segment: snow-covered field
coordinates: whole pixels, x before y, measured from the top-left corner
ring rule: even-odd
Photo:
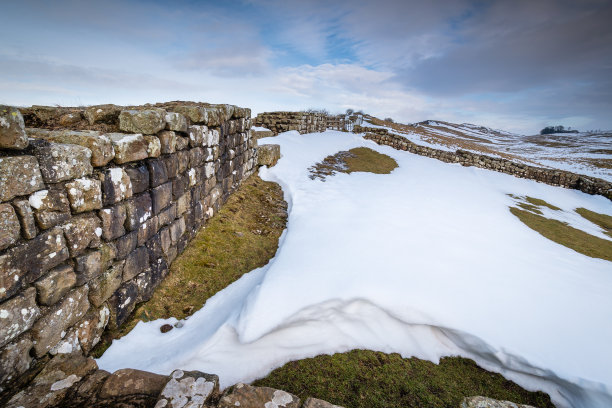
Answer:
[[[455,150],[459,148],[496,156],[504,155],[513,160],[533,165],[570,171],[612,181],[612,132],[589,132],[540,135],[521,135],[466,123],[458,124],[447,122],[429,120],[404,126],[405,131],[398,131],[386,126],[381,126],[366,122],[363,126],[382,128],[386,128],[389,132],[403,136],[415,143],[443,150]]]
[[[610,200],[472,167],[448,164],[378,145],[352,134],[330,131],[320,134],[301,135],[292,131],[258,143],[280,143],[283,157],[274,168],[260,170],[262,178],[281,183],[290,207],[288,225],[275,258],[267,265],[249,273],[213,297],[180,328],[162,335],[158,327],[175,319],[138,324],[130,334],[114,343],[97,363],[107,371],[128,367],[167,373],[176,368],[193,369],[219,374],[223,388],[240,381],[248,383],[291,360],[360,348],[389,352],[436,361],[444,355],[460,355],[475,359],[482,367],[499,372],[527,388],[547,391],[559,407],[612,407],[612,262],[590,258],[548,240],[521,223],[507,208],[515,202],[508,194],[541,198],[569,213],[578,206],[612,215]],[[328,155],[364,145],[395,158],[400,166],[388,176],[366,173],[338,174],[323,182],[309,179],[308,168]]]

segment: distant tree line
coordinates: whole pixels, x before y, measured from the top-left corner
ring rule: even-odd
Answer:
[[[564,126],[558,125],[560,126],[548,126],[541,130],[540,133],[541,135],[559,133],[579,133],[579,131],[577,130],[572,130],[570,126],[566,129]]]

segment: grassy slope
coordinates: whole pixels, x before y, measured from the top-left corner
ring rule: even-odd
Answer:
[[[216,216],[212,218],[171,266],[170,273],[157,289],[150,300],[138,306],[129,319],[119,330],[106,332],[103,339],[92,353],[97,358],[109,347],[112,339],[124,336],[141,320],[145,321],[173,317],[181,319],[200,309],[207,299],[239,278],[245,273],[264,265],[275,255],[278,245],[278,240],[286,224],[286,204],[283,199],[282,190],[278,184],[261,180],[257,175],[253,175],[232,195]]]

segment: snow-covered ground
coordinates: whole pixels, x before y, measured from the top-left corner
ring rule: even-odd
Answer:
[[[508,194],[541,198],[569,213],[578,207],[612,215],[612,207],[607,199],[486,170],[450,164],[377,145],[353,134],[331,131],[320,134],[300,135],[293,131],[261,141],[281,144],[282,158],[275,167],[259,171],[263,179],[280,182],[289,205],[289,219],[276,256],[265,266],[249,273],[213,297],[180,328],[162,335],[158,327],[175,319],[139,323],[129,335],[115,342],[98,361],[100,368],[111,371],[128,366],[167,374],[177,367],[219,374],[222,386],[252,381],[291,360],[360,348],[399,353],[437,362],[441,356],[460,355],[475,359],[482,367],[499,372],[529,389],[548,391],[558,407],[612,407],[612,262],[587,257],[548,240],[521,223],[507,208],[516,202]],[[309,179],[308,168],[330,154],[363,145],[395,158],[400,166],[387,176],[367,173],[337,174],[324,182]]]

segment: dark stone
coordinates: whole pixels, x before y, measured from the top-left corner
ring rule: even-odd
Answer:
[[[187,189],[189,185],[189,176],[186,174],[180,175],[172,181],[172,192],[173,200],[177,200],[184,194]]]
[[[159,227],[165,226],[168,225],[174,221],[176,217],[176,204],[172,203],[168,208],[162,211],[157,215],[158,219],[158,223]]]
[[[147,165],[150,175],[150,186],[155,187],[160,185],[164,183],[168,180],[168,177],[165,164],[163,160],[159,159],[154,159],[152,160],[148,160]]]
[[[21,231],[23,238],[28,239],[34,238],[37,234],[37,230],[33,211],[27,200],[15,200],[13,203],[20,222],[21,227]]]
[[[145,246],[141,246],[134,250],[126,259],[123,272],[123,282],[128,281],[132,279],[137,275],[147,269],[149,265],[149,254],[148,250]]]
[[[124,169],[128,175],[131,181],[132,185],[132,190],[133,194],[138,194],[145,191],[149,188],[149,173],[147,167],[144,165],[142,165],[137,167]]]
[[[117,249],[117,253],[116,258],[121,260],[126,258],[137,246],[137,231],[133,231],[121,237],[115,241],[115,244]]]
[[[152,398],[152,404],[147,406],[153,406],[157,397],[168,381],[168,377],[144,371],[133,369],[121,369],[109,376],[106,380],[100,391],[99,396],[102,399],[114,399],[132,395],[145,395]]]
[[[138,246],[143,245],[151,238],[156,234],[159,229],[157,217],[154,216],[139,226],[137,238],[138,240]]]
[[[173,328],[173,326],[169,324],[165,324],[160,327],[160,331],[163,333],[166,333],[172,330]]]
[[[132,281],[124,283],[114,294],[108,301],[111,316],[109,326],[113,329],[120,327],[128,318],[134,309],[138,295],[136,282]]]
[[[140,225],[149,219],[152,214],[152,204],[150,195],[148,193],[144,193],[137,196],[126,202],[126,213],[127,217],[126,224],[127,230],[132,231],[138,229]]]
[[[152,189],[151,194],[153,214],[156,215],[160,213],[162,209],[166,208],[170,203],[172,199],[172,182],[168,182]]]
[[[179,166],[178,163],[178,155],[174,154],[166,156],[162,160],[164,161],[166,168],[167,175],[169,179],[174,178],[178,175]]]

